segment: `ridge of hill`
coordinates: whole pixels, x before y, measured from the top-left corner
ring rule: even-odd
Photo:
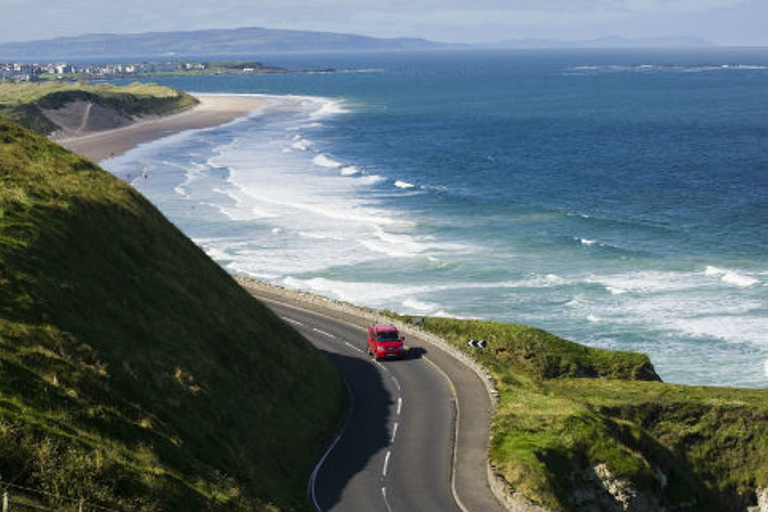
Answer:
[[[0,474],[4,482],[76,498],[110,508],[138,510],[306,510],[306,482],[325,442],[336,428],[345,400],[343,385],[331,362],[242,288],[132,188],[91,163],[0,116]]]
[[[209,56],[242,56],[268,52],[403,51],[426,50],[458,46],[416,38],[379,38],[350,34],[251,27],[232,29],[214,29],[191,31],[157,32],[126,34],[90,34],[33,41],[0,43],[0,59],[48,59],[153,57],[172,58],[186,56],[202,57]]]

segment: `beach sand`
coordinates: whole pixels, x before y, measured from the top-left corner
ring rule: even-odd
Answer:
[[[190,110],[169,116],[141,119],[131,125],[108,130],[87,133],[59,139],[53,138],[55,142],[76,153],[95,162],[121,154],[137,146],[142,143],[158,139],[187,130],[211,127],[223,124],[246,115],[253,110],[266,104],[267,100],[261,98],[246,96],[210,94],[194,94],[201,103]]]

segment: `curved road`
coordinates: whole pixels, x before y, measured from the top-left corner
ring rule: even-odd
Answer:
[[[402,361],[375,362],[365,353],[365,326],[371,322],[363,317],[314,303],[291,302],[282,295],[245,287],[327,355],[339,369],[349,389],[351,405],[346,423],[331,449],[317,467],[309,486],[310,499],[317,510],[339,512],[504,512],[488,487],[486,469],[488,430],[492,406],[482,382],[474,373],[441,350],[417,338],[405,339],[414,356]]]

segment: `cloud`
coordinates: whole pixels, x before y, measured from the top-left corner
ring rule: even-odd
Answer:
[[[703,12],[721,9],[730,9],[751,3],[754,3],[753,0],[624,0],[621,2],[627,10],[637,12],[674,13]]]

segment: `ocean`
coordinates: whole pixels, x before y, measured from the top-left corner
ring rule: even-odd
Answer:
[[[141,146],[101,165],[139,190],[229,272],[370,307],[411,314],[475,318],[529,324],[591,346],[648,353],[663,380],[676,383],[750,387],[768,387],[768,54],[762,49],[709,49],[703,50],[466,51],[384,54],[275,55],[262,57],[267,64],[296,68],[336,68],[336,73],[164,78],[155,81],[191,92],[257,94],[268,100],[267,106],[225,126],[182,133]]]

